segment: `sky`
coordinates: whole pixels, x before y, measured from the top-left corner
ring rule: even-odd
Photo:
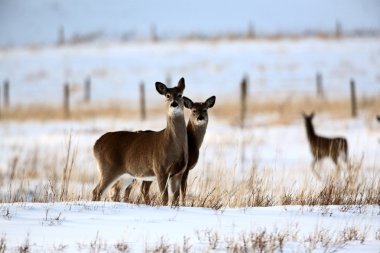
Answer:
[[[338,21],[341,23],[344,32],[360,29],[380,31],[380,0],[314,0],[310,1],[296,0],[277,1],[273,0],[265,1],[252,0],[220,1],[215,0],[205,1],[198,0],[186,1],[164,0],[160,1],[148,0],[137,1],[127,0],[98,1],[86,0],[79,1],[73,0],[60,1],[56,0],[37,0],[33,1],[15,0],[0,0],[0,46],[46,43],[56,43],[59,29],[64,28],[65,38],[71,38],[77,35],[99,34],[107,38],[144,38],[149,37],[153,26],[159,36],[167,38],[185,36],[192,34],[213,35],[235,33],[245,33],[251,24],[257,34],[292,33],[300,33],[312,30],[333,32]]]

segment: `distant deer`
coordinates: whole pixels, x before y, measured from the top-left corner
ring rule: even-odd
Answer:
[[[147,181],[157,179],[159,188],[161,195],[162,204],[166,205],[168,202],[168,185],[173,195],[172,198],[172,204],[177,205],[179,198],[182,175],[186,169],[188,158],[188,147],[186,127],[184,116],[184,103],[182,95],[185,88],[185,80],[181,78],[176,87],[168,88],[162,83],[156,82],[155,86],[159,94],[164,95],[166,99],[167,123],[166,128],[160,131],[143,131],[133,132],[127,131],[109,132],[100,137],[96,142],[94,146],[93,152],[97,162],[101,177],[99,182],[93,191],[93,201],[99,201],[105,189],[121,176],[124,175],[129,179],[127,184],[132,182],[132,178],[139,178]]]
[[[305,122],[306,131],[310,146],[314,159],[312,163],[312,170],[320,180],[320,176],[315,169],[315,165],[321,158],[328,157],[332,159],[336,166],[337,172],[338,174],[340,167],[339,169],[338,159],[343,153],[343,159],[347,164],[348,152],[348,147],[347,140],[341,137],[337,138],[329,138],[318,136],[315,132],[312,122],[314,116],[314,112],[309,115],[303,113],[304,122]]]

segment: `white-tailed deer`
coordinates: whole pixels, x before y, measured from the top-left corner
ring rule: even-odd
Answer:
[[[311,150],[314,159],[312,163],[312,170],[320,180],[320,176],[315,169],[315,165],[321,158],[328,157],[332,159],[336,166],[337,172],[338,173],[340,169],[338,160],[341,155],[343,155],[343,159],[347,164],[348,154],[348,147],[347,140],[341,137],[335,138],[329,138],[318,136],[315,132],[312,122],[314,116],[314,112],[309,115],[303,113],[304,122],[305,122],[306,131]]]
[[[197,163],[199,156],[199,150],[201,146],[207,129],[208,121],[208,109],[213,107],[215,103],[216,97],[212,96],[204,102],[194,102],[186,97],[183,98],[185,107],[191,110],[191,112],[187,126],[188,150],[188,161],[186,170],[184,171],[181,183],[181,199],[183,205],[186,197],[187,181],[188,175],[190,170],[194,168]],[[149,191],[152,181],[143,181],[141,187],[141,192],[143,196],[146,204],[150,203],[149,195]],[[128,198],[127,193],[128,195],[131,189],[126,189],[126,198]]]
[[[141,131],[133,132],[127,131],[109,132],[100,137],[95,143],[93,151],[97,162],[101,177],[99,182],[93,191],[93,200],[100,200],[103,193],[111,184],[121,176],[125,175],[130,179],[128,183],[132,183],[132,178],[137,178],[145,180],[152,180],[157,179],[162,201],[165,206],[168,202],[168,185],[173,195],[172,198],[172,205],[178,204],[182,175],[186,169],[188,158],[188,148],[186,126],[184,115],[184,104],[182,94],[185,88],[185,80],[181,78],[176,87],[168,88],[160,82],[156,82],[155,86],[158,93],[166,97],[167,124],[166,128],[160,131]]]

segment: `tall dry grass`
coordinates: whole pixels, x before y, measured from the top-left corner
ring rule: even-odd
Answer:
[[[301,171],[305,174],[293,182],[289,182],[289,177],[286,173],[279,177],[278,169],[272,168],[261,169],[256,167],[240,175],[236,168],[224,167],[216,160],[210,164],[198,165],[199,173],[190,173],[188,184],[188,192],[185,206],[211,208],[216,210],[230,207],[235,208],[242,208],[262,206],[289,205],[315,206],[332,205],[350,206],[355,205],[380,205],[380,172],[374,167],[365,167],[360,161],[351,161],[348,167],[339,176],[327,176],[323,181],[319,181],[312,177],[311,168],[305,168]],[[0,186],[0,203],[32,201],[30,202],[48,202],[90,200],[92,190],[98,178],[96,168],[89,168],[78,162],[78,152],[70,135],[66,147],[65,155],[61,157],[53,155],[55,151],[50,154],[46,153],[42,154],[37,150],[27,152],[25,156],[18,156],[10,160],[6,172],[1,175],[2,180]],[[130,196],[130,203],[145,204],[139,190],[139,183],[133,189]],[[155,182],[150,191],[151,205],[160,205],[161,198]],[[104,199],[110,201],[110,195],[105,194]]]
[[[334,118],[347,118],[351,117],[351,106],[349,98],[319,99],[314,97],[304,96],[272,97],[274,98],[264,100],[259,97],[252,96],[248,98],[247,111],[247,117],[259,114],[278,115],[265,123],[269,125],[278,124],[276,125],[287,124],[299,119],[301,111],[315,111],[319,113],[327,112]],[[71,106],[70,115],[70,119],[85,119],[99,117],[128,118],[128,117],[139,118],[140,108],[134,103],[129,103],[122,101],[115,101],[108,103],[92,103],[88,104],[82,103]],[[67,119],[62,107],[57,105],[35,104],[22,106],[22,105],[15,106],[1,112],[1,120],[14,120],[18,121],[31,120],[58,120]],[[217,105],[209,112],[219,118],[235,124],[239,121],[240,104],[238,100],[233,100],[222,98],[218,98]],[[359,114],[363,112],[370,117],[374,118],[379,113],[380,101],[376,96],[358,98],[358,106]],[[162,104],[149,104],[147,108],[147,118],[163,115],[164,111]]]

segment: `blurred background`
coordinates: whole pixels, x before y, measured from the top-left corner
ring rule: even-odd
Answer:
[[[98,1],[63,1],[48,0],[28,1],[16,0],[12,1],[2,0],[0,4],[0,79],[9,83],[9,102],[12,106],[29,104],[61,105],[64,96],[63,85],[69,84],[71,105],[79,105],[83,100],[109,103],[117,101],[135,103],[139,97],[140,85],[144,82],[150,103],[160,101],[154,90],[154,81],[161,81],[173,84],[181,77],[185,77],[188,85],[188,96],[200,98],[214,94],[226,100],[236,100],[230,95],[236,93],[240,82],[245,77],[249,79],[249,90],[252,95],[262,99],[275,95],[283,99],[293,96],[315,95],[316,79],[321,78],[327,96],[349,96],[349,79],[356,78],[359,95],[372,95],[379,92],[380,77],[379,68],[380,3],[375,0],[361,1],[357,0],[287,1],[249,1],[241,0],[231,3],[227,1],[191,1],[181,2],[169,0],[161,1],[113,1],[105,3]]]

